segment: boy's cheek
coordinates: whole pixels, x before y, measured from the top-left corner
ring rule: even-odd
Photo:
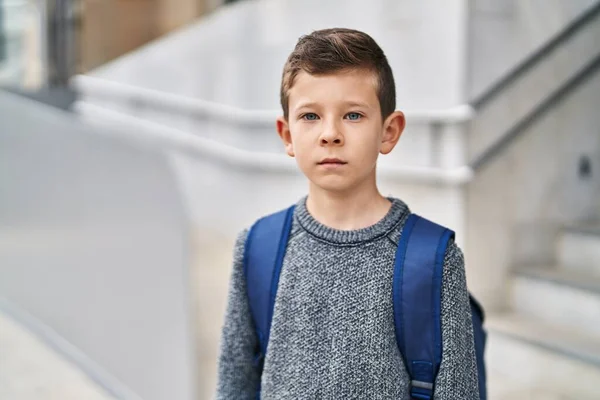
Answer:
[[[308,154],[305,153],[301,151],[297,151],[295,157],[296,161],[301,170],[308,174],[312,172],[315,166],[314,162],[312,162],[312,157]]]

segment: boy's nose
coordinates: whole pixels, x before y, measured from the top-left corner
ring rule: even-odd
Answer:
[[[343,144],[343,137],[341,133],[337,127],[333,126],[328,126],[322,133],[320,139],[320,144],[324,146],[332,144],[339,145]]]
[[[325,138],[322,138],[321,140],[321,144],[323,145],[327,145],[331,143],[332,144],[342,144],[342,142],[341,138],[337,137],[339,138],[334,138],[333,140],[329,140]]]

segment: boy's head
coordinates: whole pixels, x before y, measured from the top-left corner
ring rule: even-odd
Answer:
[[[325,190],[344,191],[366,184],[374,183],[376,162],[379,153],[386,154],[393,149],[403,131],[405,122],[403,114],[395,110],[395,85],[392,70],[383,51],[371,37],[363,32],[348,29],[336,28],[317,31],[300,38],[284,67],[280,94],[283,116],[277,120],[277,128],[290,156],[296,157],[299,166],[312,183]],[[327,162],[334,159],[340,162]]]
[[[333,74],[353,70],[362,70],[371,72],[375,81],[375,89],[380,105],[383,120],[396,109],[396,97],[394,77],[391,68],[383,51],[375,41],[367,34],[359,31],[341,28],[334,28],[316,31],[299,39],[294,50],[289,56],[284,67],[280,91],[280,100],[285,119],[289,114],[289,92],[292,87],[299,72],[305,72],[311,75],[322,75]]]

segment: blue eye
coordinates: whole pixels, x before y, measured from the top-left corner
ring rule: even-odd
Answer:
[[[304,119],[308,121],[313,121],[318,119],[318,116],[314,113],[307,113],[302,116],[302,119]]]
[[[354,112],[351,112],[346,115],[347,119],[348,119],[352,121],[356,121],[361,119],[362,117],[362,115],[358,113]]]

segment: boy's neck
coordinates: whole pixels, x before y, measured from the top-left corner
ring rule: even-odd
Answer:
[[[306,204],[307,209],[313,218],[324,225],[337,230],[355,230],[369,227],[375,224],[385,217],[391,208],[391,204],[390,200],[381,195],[375,185],[368,190],[356,190],[349,192],[333,192],[324,190],[311,183]]]

